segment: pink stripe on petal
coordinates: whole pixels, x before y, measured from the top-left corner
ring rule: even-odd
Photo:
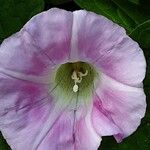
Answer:
[[[99,136],[97,139],[97,134],[95,138],[95,134],[97,133],[93,133],[93,129],[91,129],[90,124],[91,124],[89,119],[87,115],[85,118],[81,118],[76,120],[74,120],[74,115],[75,115],[73,110],[71,111],[65,110],[61,115],[60,117],[55,124],[55,125],[49,132],[47,136],[43,141],[39,147],[38,150],[44,150],[42,149],[49,150],[49,147],[51,147],[51,150],[58,150],[56,149],[63,150],[92,150],[97,149],[100,143],[101,139]]]
[[[21,31],[13,35],[4,41],[0,47],[0,89],[2,89],[0,92],[0,128],[4,136],[12,149],[19,150],[31,150],[35,143],[37,146],[36,139],[37,137],[42,138],[45,133],[48,129],[43,125],[45,125],[50,114],[52,115],[51,111],[54,109],[55,104],[52,98],[48,93],[51,88],[50,85],[43,84],[32,82],[46,75],[50,76],[54,66],[67,61],[69,56],[70,48],[70,44],[72,21],[72,12],[68,13],[67,11],[56,9],[51,9],[32,18],[24,27]],[[39,132],[42,131],[43,135]]]
[[[80,150],[87,149],[85,150],[97,149],[100,143],[101,138],[97,134],[94,129],[92,125],[91,118],[91,113],[87,111],[86,105],[78,105],[80,106],[75,112],[73,105],[76,103],[70,104],[62,104],[62,99],[58,99],[54,99],[49,95],[47,95],[48,89],[47,85],[41,85],[34,83],[20,80],[9,77],[4,76],[6,75],[1,75],[1,81],[0,88],[2,89],[0,93],[1,98],[0,103],[0,113],[1,117],[0,120],[0,129],[12,149],[18,150],[22,149],[23,150],[29,149],[30,150],[49,150],[50,146],[52,150],[61,149]],[[61,98],[63,97],[60,95]]]
[[[68,60],[70,52],[70,47],[72,20],[72,15],[71,11],[70,13],[66,11],[58,9],[51,9],[51,10],[39,14],[34,17],[30,20],[26,24],[21,31],[13,35],[4,41],[0,47],[0,66],[11,70],[28,74],[41,75],[45,74],[48,75],[53,68],[52,67],[65,62]]]
[[[32,18],[24,27],[25,30],[31,34],[37,46],[40,47],[47,56],[54,61],[55,64],[59,63],[63,63],[67,61],[70,53],[70,45],[72,29],[72,22],[73,16],[71,12],[67,12],[67,11],[55,8],[53,8],[45,12],[39,14]]]
[[[98,134],[101,136],[116,135],[122,133],[122,130],[116,125],[111,116],[109,112],[110,111],[105,110],[102,105],[102,103],[98,96],[95,95],[93,107],[92,114],[92,118],[93,124]]]
[[[51,97],[49,96],[48,95],[48,89],[49,88],[44,85],[39,85],[31,82],[23,81],[15,79],[0,75],[1,76],[0,81],[1,79],[0,90],[1,88],[0,95],[0,125],[0,129],[12,149],[18,150],[22,149],[23,150],[27,149],[30,150],[36,137],[41,129],[42,129],[43,124],[46,120],[53,106],[53,102]]]
[[[47,75],[50,71],[50,70],[54,65],[45,55],[41,53],[39,48],[35,46],[34,47],[33,41],[30,36],[30,35],[23,31],[13,35],[7,39],[3,42],[0,48],[0,67],[3,68],[14,71],[26,74],[37,75]],[[30,39],[30,43],[28,42],[26,38],[24,38],[24,34],[27,34],[29,39]]]
[[[145,70],[146,66],[145,59],[143,55],[143,53],[139,47],[139,45],[127,36],[124,29],[106,18],[102,16],[94,14],[95,13],[84,11],[85,10],[81,10],[79,11],[75,11],[74,14],[74,22],[76,22],[76,25],[74,31],[75,38],[74,41],[76,46],[72,48],[73,53],[77,55],[78,55],[78,59],[81,60],[86,61],[96,66],[98,70],[106,74],[116,80],[122,83],[133,86],[140,87],[144,77],[145,77]]]

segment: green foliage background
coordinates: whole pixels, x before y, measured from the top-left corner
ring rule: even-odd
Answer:
[[[148,0],[73,0],[15,0],[0,0],[0,43],[7,37],[16,32],[20,30],[25,23],[34,15],[44,10],[46,10],[52,7],[57,7],[73,11],[77,9],[86,9],[105,16],[118,24],[126,29],[128,35],[132,38],[139,43],[144,52],[146,58],[147,64],[147,72],[146,77],[144,81],[144,88],[147,98],[147,105],[148,103],[146,115],[137,131],[132,135],[124,140],[122,143],[118,144],[116,142],[112,137],[103,137],[103,139],[100,150],[149,150],[150,148],[150,1]],[[10,149],[6,142],[0,133],[0,150],[10,150]]]

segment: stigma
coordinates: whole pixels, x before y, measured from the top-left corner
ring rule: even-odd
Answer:
[[[78,92],[79,88],[78,84],[81,83],[83,77],[86,76],[87,76],[88,72],[88,70],[85,71],[85,73],[79,72],[81,71],[76,71],[74,70],[71,76],[71,79],[75,80],[74,81],[73,92],[76,92],[74,93]]]

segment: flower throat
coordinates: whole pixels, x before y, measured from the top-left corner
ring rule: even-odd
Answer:
[[[93,88],[95,77],[97,76],[97,72],[95,70],[93,66],[85,62],[78,62],[70,63],[71,62],[60,65],[56,72],[55,79],[55,83],[58,84],[59,89],[64,93],[66,94],[71,93],[75,93],[79,92],[79,94],[86,94],[87,91],[88,93],[90,89]]]

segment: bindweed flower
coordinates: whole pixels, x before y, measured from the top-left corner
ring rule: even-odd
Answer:
[[[0,130],[10,146],[12,150],[95,150],[99,147],[102,136],[108,136],[113,135],[118,142],[131,134],[136,130],[140,123],[141,119],[144,115],[146,107],[145,95],[143,91],[143,86],[142,82],[144,78],[146,65],[143,53],[137,43],[127,36],[125,30],[121,27],[104,17],[84,10],[70,12],[63,10],[54,8],[34,16],[21,30],[4,41],[0,47]]]

